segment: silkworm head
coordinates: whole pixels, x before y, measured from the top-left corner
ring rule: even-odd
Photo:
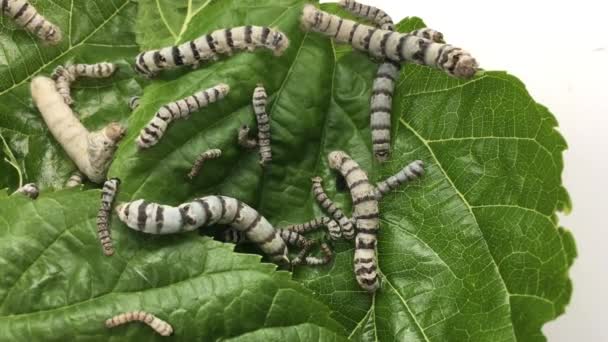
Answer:
[[[342,151],[334,151],[329,153],[328,157],[329,167],[332,169],[339,169],[342,164],[343,159],[345,155],[346,154]]]
[[[228,94],[230,90],[230,86],[226,84],[222,83],[217,85],[217,89],[219,90],[222,95],[222,96],[226,96]]]
[[[476,60],[467,52],[463,52],[461,56],[454,62],[455,64],[453,72],[454,76],[461,78],[468,79],[474,76],[478,68],[478,64]]]
[[[53,26],[46,36],[46,40],[52,45],[56,45],[57,44],[62,40],[63,36],[61,31],[58,27],[54,26]]]
[[[270,41],[271,46],[274,50],[274,55],[277,56],[281,56],[289,46],[289,40],[287,36],[283,33],[277,30],[275,30],[272,35],[272,39]]]
[[[311,181],[314,183],[322,183],[323,181],[324,180],[320,177],[319,176],[311,178]]]
[[[313,5],[309,4],[304,6],[303,10],[303,14],[301,18],[301,25],[302,29],[306,31],[310,31],[313,26],[315,22],[315,16],[317,15],[318,11],[316,7]]]

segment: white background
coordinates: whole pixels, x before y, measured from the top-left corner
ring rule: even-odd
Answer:
[[[606,139],[601,138],[608,131],[608,3],[604,0],[553,1],[541,0],[478,1],[460,0],[408,1],[394,0],[361,0],[366,4],[377,6],[388,12],[396,22],[407,16],[420,16],[428,26],[443,32],[448,42],[472,52],[485,70],[506,70],[522,80],[535,100],[547,106],[558,119],[561,131],[570,145],[565,154],[564,182],[572,198],[574,209],[570,215],[562,217],[560,223],[571,230],[575,237],[579,255],[571,271],[571,277],[574,283],[574,293],[565,315],[546,325],[544,331],[550,341],[608,341],[608,227],[604,222],[608,213],[608,159]]]

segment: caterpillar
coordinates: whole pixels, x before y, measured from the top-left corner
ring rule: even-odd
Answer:
[[[21,27],[37,36],[41,39],[48,42],[52,45],[59,43],[62,39],[62,34],[60,29],[37,12],[36,8],[27,1],[25,0],[2,0],[1,9],[2,14],[10,17]]]
[[[191,231],[200,227],[218,224],[225,224],[245,233],[247,239],[254,243],[275,262],[290,262],[287,256],[288,250],[286,244],[280,235],[266,219],[254,209],[239,200],[224,196],[206,196],[175,207],[138,200],[132,202],[120,204],[116,209],[120,220],[132,229],[151,234],[170,234]]]
[[[238,135],[238,144],[243,147],[247,149],[253,149],[257,147],[259,142],[255,139],[249,138],[250,127],[247,125],[243,125],[239,128]]]
[[[152,328],[157,333],[162,336],[169,336],[173,333],[173,329],[171,325],[165,321],[160,319],[154,315],[144,311],[134,311],[130,312],[122,313],[111,318],[106,320],[105,324],[107,328],[111,328],[131,322],[136,321],[142,322],[146,324]]]
[[[304,234],[312,231],[317,230],[322,227],[326,227],[330,236],[334,241],[342,237],[342,232],[338,223],[334,220],[328,217],[319,217],[305,223],[286,226],[283,229],[295,232],[299,234]]]
[[[183,118],[187,118],[190,114],[197,111],[201,108],[205,107],[224,98],[231,89],[228,85],[221,83],[211,88],[197,92],[187,97],[164,105],[156,112],[154,116],[142,130],[136,140],[137,145],[141,149],[149,148],[157,144],[163,136],[169,125],[172,121]]]
[[[112,244],[111,233],[109,227],[111,216],[111,209],[121,181],[117,178],[112,178],[104,183],[103,186],[101,196],[101,205],[98,212],[97,219],[98,236],[105,256],[112,256],[114,253],[114,249]]]
[[[70,176],[66,183],[66,188],[73,188],[79,186],[83,183],[84,179],[83,180],[84,176],[81,172],[77,171]]]
[[[129,108],[133,111],[137,109],[139,107],[140,103],[140,97],[138,96],[134,96],[130,98],[128,102]]]
[[[394,175],[376,184],[376,188],[375,192],[378,200],[380,199],[388,193],[403,184],[419,178],[423,176],[425,172],[424,165],[423,161],[418,160],[409,164]]]
[[[188,175],[189,178],[192,179],[196,177],[199,173],[203,165],[203,164],[206,160],[219,158],[222,154],[222,151],[219,149],[211,149],[204,152],[198,156],[191,170]]]
[[[136,55],[135,66],[136,71],[148,77],[154,77],[159,71],[185,65],[198,65],[203,62],[216,59],[221,55],[231,55],[236,52],[244,50],[253,51],[258,48],[266,48],[274,52],[275,57],[282,55],[289,45],[289,40],[285,34],[272,28],[248,25],[234,28],[219,29],[188,42],[175,46],[166,47],[156,50],[146,51]]]
[[[24,185],[15,191],[15,193],[18,193],[26,196],[34,200],[38,198],[39,194],[39,190],[38,186],[34,183],[30,183]]]
[[[379,211],[378,202],[375,189],[369,182],[367,175],[355,161],[343,151],[333,151],[328,155],[328,159],[330,168],[339,171],[344,177],[350,190],[353,203],[353,218],[355,221],[357,232],[355,239],[355,244],[354,267],[357,281],[361,287],[369,292],[374,292],[380,287],[377,271],[376,251],[377,237],[377,233],[379,229]]]
[[[58,66],[51,75],[51,78],[55,81],[58,92],[62,95],[67,105],[73,104],[73,100],[71,96],[70,85],[76,80],[81,77],[96,78],[106,78],[111,76],[117,69],[116,65],[108,62],[103,62],[95,64],[77,64],[66,66]]]
[[[357,16],[369,19],[372,22],[377,26],[385,30],[394,31],[394,24],[392,18],[384,11],[376,7],[365,5],[353,0],[340,0],[339,5],[351,13]]]
[[[322,258],[310,256],[306,256],[301,262],[303,265],[314,266],[318,266],[325,265],[331,262],[331,260],[333,257],[333,252],[325,242],[320,245],[320,249],[323,255],[323,257]]]
[[[269,116],[266,111],[267,95],[264,87],[260,83],[254,90],[252,102],[257,121],[258,131],[258,146],[260,157],[260,163],[263,167],[267,163],[272,161],[272,159],[270,125]]]
[[[106,180],[106,173],[117,147],[118,142],[122,139],[125,133],[125,129],[117,123],[111,123],[99,131],[89,132],[76,117],[57,90],[52,79],[38,75],[31,81],[31,92],[33,100],[47,125],[49,130],[81,172],[92,182],[101,183]]]
[[[316,200],[323,209],[328,214],[336,221],[338,222],[342,237],[343,236],[347,239],[354,239],[355,233],[352,220],[345,216],[342,210],[336,206],[334,202],[327,196],[324,190],[322,185],[322,181],[323,181],[321,177],[314,177],[312,180],[312,190]]]
[[[437,68],[453,76],[463,78],[469,78],[474,75],[478,67],[476,60],[467,52],[459,48],[450,45],[437,43],[411,34],[405,34],[379,29],[339,17],[320,10],[309,4],[305,6],[301,20],[304,29],[321,33],[333,38],[337,43],[349,43],[356,49],[368,53],[375,58],[386,59],[397,63],[410,62],[421,64]]]

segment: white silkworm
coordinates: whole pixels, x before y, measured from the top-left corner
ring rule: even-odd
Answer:
[[[81,172],[77,171],[70,176],[66,183],[66,188],[73,188],[82,185],[84,176]]]
[[[399,171],[399,172],[383,181],[376,184],[376,194],[378,199],[381,199],[385,195],[398,187],[403,184],[414,180],[422,177],[425,172],[424,165],[423,161],[418,160],[411,163]]]
[[[342,236],[347,239],[353,239],[355,236],[355,232],[352,220],[345,215],[341,209],[337,207],[335,203],[328,197],[322,185],[322,177],[314,177],[312,180],[312,190],[316,200],[326,213],[332,217],[339,225]]]
[[[111,76],[117,69],[116,65],[108,62],[103,62],[95,64],[77,64],[65,66],[58,66],[54,71],[50,77],[55,81],[58,92],[62,95],[67,105],[73,104],[73,100],[71,96],[71,84],[79,78],[81,77],[96,78],[106,78]]]
[[[191,170],[188,175],[189,178],[192,179],[196,177],[199,173],[203,165],[203,164],[206,160],[219,158],[223,152],[219,149],[211,149],[204,152],[198,156]]]
[[[377,239],[377,235],[379,228],[379,211],[378,202],[375,189],[370,183],[367,175],[355,161],[343,151],[332,151],[328,157],[330,168],[339,171],[345,179],[350,190],[353,203],[353,218],[355,221],[357,232],[355,239],[355,245],[354,266],[356,278],[360,286],[364,289],[370,292],[374,292],[380,287],[377,271],[376,249]]]
[[[30,198],[36,200],[39,195],[39,190],[38,186],[34,183],[30,183],[24,185],[15,191],[15,193],[18,193],[26,196]]]
[[[112,328],[124,324],[135,321],[143,322],[152,328],[156,332],[162,336],[169,336],[173,333],[173,329],[171,325],[165,321],[160,319],[152,314],[144,311],[134,311],[132,312],[122,313],[111,318],[106,320],[105,324],[107,328]]]
[[[139,107],[140,103],[140,97],[138,96],[134,96],[130,98],[128,103],[129,107],[132,111],[136,110]]]
[[[272,161],[271,141],[270,124],[269,116],[266,111],[267,95],[264,87],[260,83],[254,91],[252,102],[257,121],[258,133],[258,146],[260,157],[260,163],[263,167],[267,163]]]
[[[97,217],[97,222],[98,236],[105,256],[112,256],[114,253],[114,249],[112,243],[111,232],[109,227],[112,211],[112,206],[120,184],[120,179],[114,178],[105,182],[102,189],[101,198],[101,203]]]
[[[238,135],[238,144],[243,147],[247,149],[253,149],[257,147],[259,142],[255,139],[251,138],[249,138],[250,127],[247,125],[243,125],[239,128]]]
[[[277,30],[266,27],[248,26],[220,29],[180,45],[165,47],[160,49],[143,52],[136,56],[135,70],[146,76],[151,77],[163,69],[168,69],[184,65],[198,65],[203,62],[216,59],[221,55],[228,55],[245,50],[252,51],[258,48],[266,48],[272,50],[276,56],[282,55],[289,45],[289,40],[285,34]]]
[[[157,144],[164,135],[170,123],[175,120],[189,117],[189,115],[198,110],[222,99],[228,94],[230,87],[225,84],[219,84],[211,88],[197,92],[185,98],[164,105],[156,112],[154,116],[142,130],[136,140],[137,145],[141,149],[149,148]]]
[[[174,207],[139,200],[119,205],[116,210],[121,221],[132,229],[151,234],[171,234],[195,230],[200,227],[218,224],[224,224],[245,233],[247,239],[254,243],[275,262],[290,262],[287,256],[288,250],[286,245],[279,232],[257,211],[246,204],[236,199],[223,196],[208,196]]]
[[[17,25],[32,33],[53,45],[59,43],[62,39],[61,30],[38,13],[35,7],[25,0],[1,0],[1,10],[2,14],[12,18]]]
[[[357,16],[362,17],[368,19],[377,26],[385,30],[394,30],[394,24],[392,18],[384,11],[376,7],[365,5],[356,1],[350,0],[340,0],[339,5],[349,12]]]
[[[97,183],[104,182],[107,170],[117,147],[117,143],[124,137],[125,130],[117,123],[112,123],[97,132],[89,132],[76,117],[69,106],[65,102],[63,98],[58,92],[52,79],[46,77],[38,76],[33,79],[31,85],[31,93],[34,101],[50,131],[82,173],[91,181]]]
[[[318,32],[331,37],[337,42],[351,44],[355,49],[366,52],[376,58],[385,59],[398,63],[411,62],[438,68],[453,76],[464,78],[471,78],[477,70],[478,65],[474,58],[467,52],[459,48],[444,44],[437,43],[411,34],[405,34],[379,29],[339,17],[317,9],[312,5],[305,5],[301,21],[306,30]]]

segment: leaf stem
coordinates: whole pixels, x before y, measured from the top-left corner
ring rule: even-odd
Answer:
[[[13,166],[16,170],[18,174],[19,181],[18,188],[21,188],[23,185],[23,179],[22,172],[14,155],[4,137],[0,133],[0,139],[2,140],[3,144],[3,149],[5,153],[9,158],[10,159],[4,158],[4,159],[7,163]]]

